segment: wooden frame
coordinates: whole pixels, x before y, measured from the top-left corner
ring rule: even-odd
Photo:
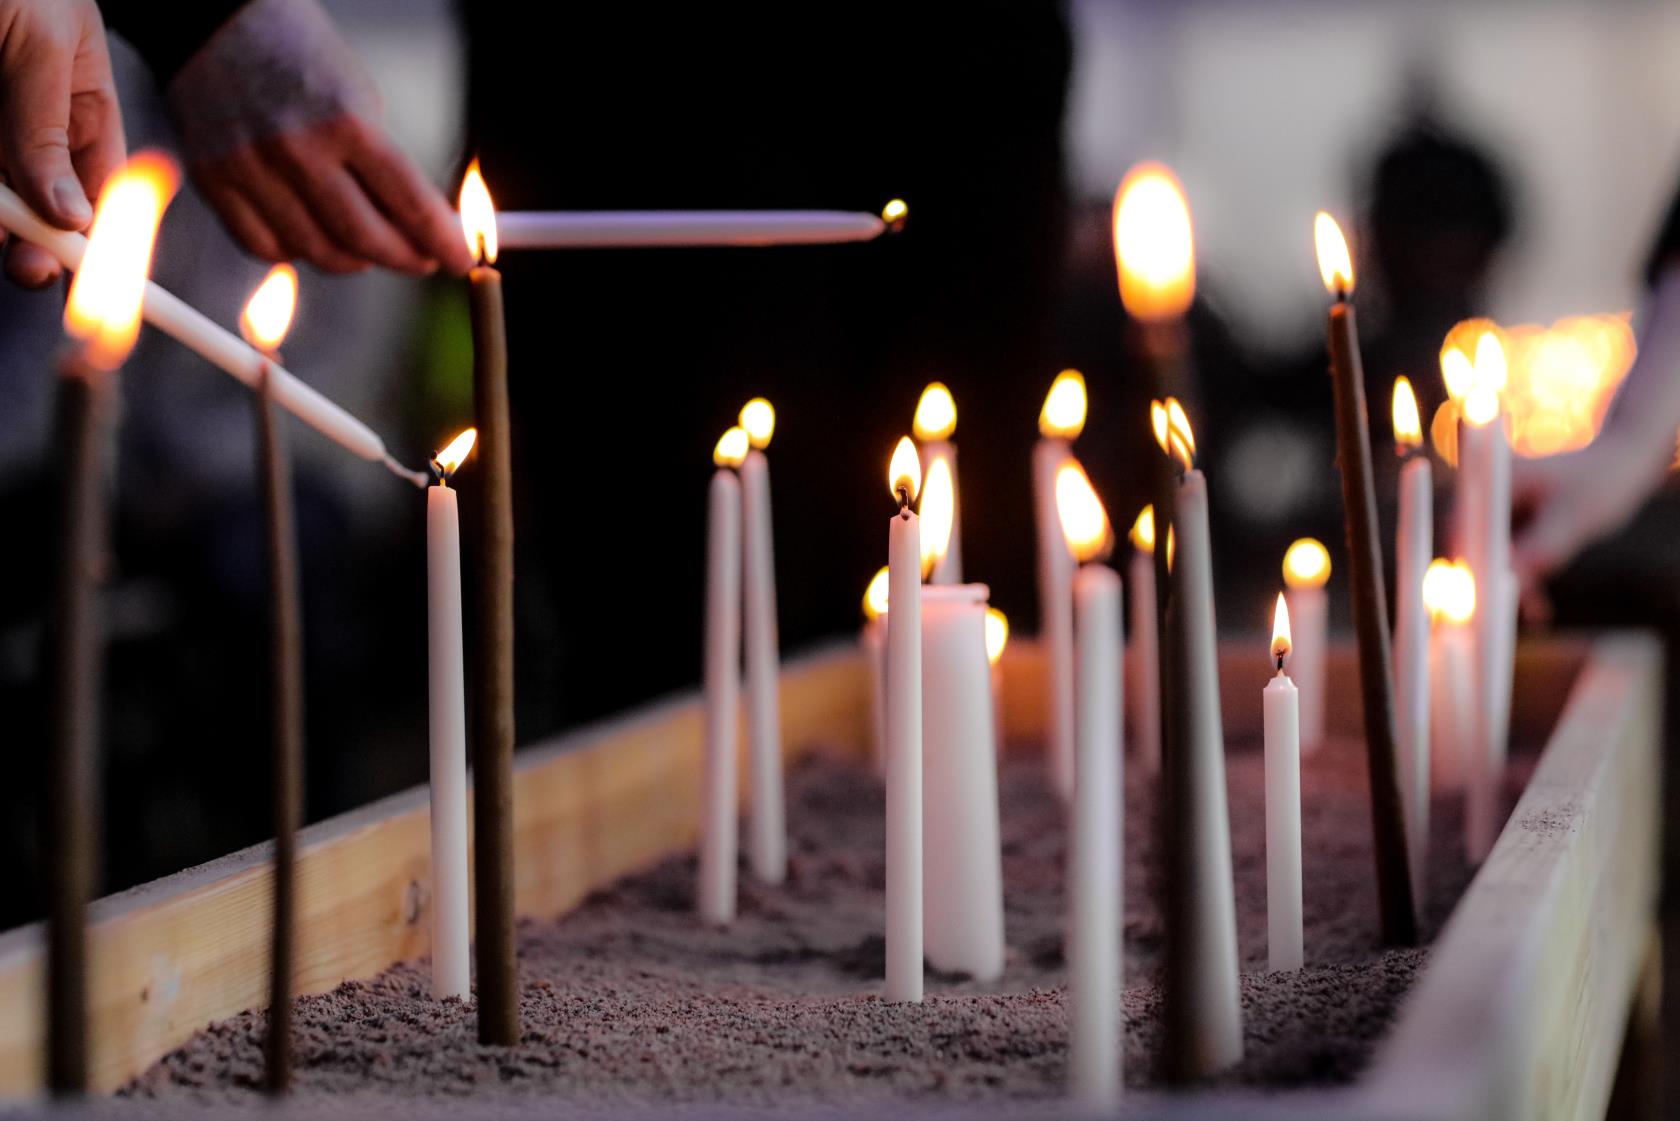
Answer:
[[[1619,633],[1594,640],[1551,640],[1526,644],[1520,657],[1516,735],[1549,739],[1539,769],[1435,949],[1432,959],[1368,1077],[1347,1093],[1287,1095],[1264,1106],[1232,1100],[1223,1115],[1290,1115],[1446,1118],[1600,1117],[1654,915],[1661,654],[1654,638]],[[209,1023],[265,1001],[269,847],[264,845],[103,900],[95,908],[91,941],[93,1085],[110,1091]],[[519,753],[515,790],[516,901],[521,914],[561,914],[590,891],[695,841],[702,719],[698,697],[685,695]],[[305,830],[299,851],[300,989],[316,993],[426,952],[429,846],[426,792],[418,787]],[[787,663],[782,675],[784,740],[791,756],[816,747],[861,757],[870,738],[869,677],[853,643],[839,642]],[[40,1088],[42,950],[39,926],[0,934],[0,1098],[31,1095]],[[1221,659],[1228,733],[1258,735],[1259,695],[1270,672],[1259,638],[1226,646]],[[1003,665],[1005,741],[1037,739],[1044,725],[1039,650],[1017,640]],[[1357,733],[1360,718],[1351,651],[1336,648],[1330,661],[1330,726]],[[1216,1102],[1194,1095],[1179,1104],[1203,1116]]]

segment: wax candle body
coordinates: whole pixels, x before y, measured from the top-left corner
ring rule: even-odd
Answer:
[[[434,998],[470,997],[466,748],[460,535],[456,490],[435,485],[427,491],[428,630],[432,892],[432,982]]]
[[[1467,788],[1472,746],[1476,741],[1476,724],[1474,704],[1474,649],[1473,636],[1468,626],[1443,619],[1433,623],[1430,641],[1431,703],[1430,775],[1432,789],[1445,793],[1453,793]]]
[[[889,611],[886,616],[886,878],[885,999],[896,1002],[920,1002],[923,995],[923,841],[922,744],[921,569],[919,519],[910,511],[892,516],[889,534]]]
[[[1123,918],[1121,784],[1122,751],[1122,681],[1121,580],[1110,567],[1089,563],[1079,570],[1074,581],[1077,654],[1074,791],[1072,804],[1067,945],[1070,1014],[1069,1065],[1073,1096],[1082,1104],[1094,1107],[1111,1106],[1119,1097],[1121,1069],[1120,1006]]]
[[[1298,692],[1301,750],[1304,755],[1314,752],[1324,742],[1328,632],[1328,598],[1326,587],[1302,585],[1285,590],[1294,643],[1289,664],[1291,678]]]
[[[1168,1002],[1168,1038],[1180,1076],[1201,1077],[1222,1070],[1241,1058],[1243,1051],[1234,909],[1234,886],[1225,771],[1206,481],[1200,470],[1190,470],[1178,484],[1172,633],[1184,732],[1166,761],[1167,812],[1177,819],[1168,823],[1168,870],[1175,898],[1167,932],[1167,983],[1185,996]]]
[[[922,662],[923,796],[925,957],[938,970],[966,973],[984,982],[1001,976],[1004,964],[1003,908],[997,776],[989,663],[986,658],[984,628],[987,590],[983,584],[922,588],[921,629]]]
[[[1048,757],[1054,787],[1064,800],[1071,796],[1073,764],[1072,755],[1074,673],[1072,603],[1072,581],[1075,565],[1064,538],[1056,505],[1055,480],[1058,469],[1072,457],[1067,441],[1045,437],[1034,446],[1033,477],[1038,540],[1040,631],[1046,675]]]
[[[718,925],[731,923],[736,913],[737,815],[737,750],[740,667],[741,522],[742,514],[740,482],[734,471],[723,467],[712,476],[709,501],[705,648],[703,669],[705,714],[704,765],[697,899],[699,914],[705,922]]]
[[[828,244],[871,240],[884,234],[889,224],[880,216],[869,212],[817,211],[519,211],[501,213],[498,220],[501,248],[605,248],[730,246],[745,247],[790,244]]]
[[[1298,688],[1281,670],[1263,690],[1268,942],[1269,968],[1274,971],[1300,969],[1304,963],[1300,786],[1300,717]]]
[[[1475,651],[1475,701],[1481,750],[1496,773],[1505,762],[1516,620],[1510,563],[1511,483],[1510,447],[1505,435],[1501,414],[1482,425],[1467,420],[1460,429],[1460,502],[1457,525],[1465,558],[1475,578],[1478,604],[1473,624]]]
[[[1430,824],[1430,706],[1429,621],[1422,595],[1423,578],[1433,554],[1433,472],[1426,455],[1409,456],[1400,472],[1396,560],[1394,659],[1397,737],[1410,866],[1415,898],[1423,899]]]
[[[860,633],[860,642],[869,668],[870,680],[870,698],[871,758],[877,776],[885,777],[885,639],[886,625],[883,617],[867,621]]]
[[[749,851],[754,874],[765,883],[780,884],[786,876],[787,852],[779,711],[779,655],[770,489],[767,458],[759,449],[749,451],[740,469],[744,524],[744,628],[747,726],[751,789]]]
[[[1159,644],[1155,571],[1153,553],[1134,549],[1130,560],[1127,599],[1131,623],[1129,635],[1131,676],[1126,696],[1132,717],[1131,728],[1136,757],[1147,773],[1158,773],[1161,763],[1161,732]]]
[[[949,467],[952,483],[952,521],[947,549],[944,555],[936,562],[927,582],[934,585],[954,585],[962,583],[963,574],[961,539],[961,493],[957,472],[956,446],[947,440],[930,440],[919,444],[919,456],[924,478],[935,459],[944,459]]]

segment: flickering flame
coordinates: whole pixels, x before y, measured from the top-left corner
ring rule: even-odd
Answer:
[[[1448,466],[1457,468],[1457,442],[1460,413],[1460,403],[1450,399],[1440,406],[1431,423],[1431,440],[1436,452]]]
[[[1048,392],[1041,410],[1039,425],[1041,435],[1047,438],[1073,439],[1078,437],[1085,423],[1087,411],[1087,396],[1084,378],[1077,369],[1065,369],[1058,374]]]
[[[1163,451],[1168,450],[1169,424],[1167,411],[1165,405],[1161,401],[1152,399],[1150,407],[1151,428],[1156,441]]]
[[[954,487],[949,462],[940,456],[930,464],[924,482],[919,511],[921,519],[920,538],[922,569],[924,578],[929,576],[948,551],[955,511]]]
[[[1392,419],[1394,436],[1397,446],[1403,450],[1421,448],[1423,439],[1422,427],[1417,401],[1409,380],[1401,375],[1395,381],[1392,400]]]
[[[1129,538],[1137,551],[1145,553],[1153,553],[1155,538],[1155,530],[1153,504],[1145,506],[1139,513],[1129,534]]]
[[[1458,625],[1468,623],[1473,615],[1476,602],[1475,575],[1464,561],[1449,562],[1443,559],[1435,559],[1429,566],[1423,578],[1421,591],[1424,604],[1432,620],[1438,623],[1443,621]]]
[[[1466,422],[1478,428],[1484,427],[1497,421],[1499,414],[1499,394],[1490,383],[1478,380],[1465,400],[1463,406],[1463,415]]]
[[[83,360],[97,369],[111,370],[121,365],[137,341],[143,300],[157,230],[164,210],[180,181],[176,165],[162,154],[144,151],[133,157],[107,181],[99,199],[86,251],[71,283],[64,321],[67,334],[83,342]]]
[[[1004,613],[997,608],[988,606],[984,624],[987,655],[990,664],[995,667],[1000,661],[1008,642],[1009,632],[1009,623]]]
[[[477,432],[476,428],[470,427],[456,436],[448,445],[432,458],[443,478],[448,479],[457,471],[476,443]]]
[[[871,621],[878,619],[887,612],[890,586],[890,576],[888,567],[882,566],[868,584],[862,600],[864,616]]]
[[[297,273],[290,264],[283,263],[274,266],[247,302],[241,318],[241,331],[246,340],[260,351],[275,352],[289,330],[295,309],[298,289]]]
[[[1283,574],[1286,585],[1291,588],[1312,587],[1323,587],[1330,577],[1331,565],[1329,553],[1322,543],[1312,538],[1301,538],[1291,544],[1286,552],[1283,564]]]
[[[1498,332],[1489,330],[1478,339],[1474,359],[1475,384],[1487,386],[1497,393],[1505,390],[1509,379],[1508,363],[1503,343]]]
[[[881,212],[882,219],[890,229],[896,231],[902,228],[907,219],[908,211],[907,205],[902,199],[894,198],[885,205]]]
[[[463,180],[459,196],[459,208],[463,231],[467,244],[477,260],[484,264],[494,264],[497,258],[498,238],[495,209],[481,172],[478,160],[474,159],[470,165]]]
[[[1176,398],[1168,397],[1165,402],[1151,402],[1151,423],[1157,443],[1162,449],[1177,459],[1186,471],[1193,469],[1196,444],[1187,414]]]
[[[957,420],[954,399],[946,386],[939,382],[932,382],[924,390],[918,402],[913,421],[913,431],[916,439],[922,441],[935,441],[948,439],[954,432]]]
[[[921,484],[921,470],[918,452],[909,436],[901,437],[892,454],[889,465],[889,489],[896,500],[902,496],[913,502],[919,492]]]
[[[1274,612],[1274,622],[1271,646],[1271,654],[1280,672],[1292,648],[1290,622],[1285,594],[1279,592]]]
[[[715,447],[713,457],[715,465],[721,467],[738,468],[744,461],[750,447],[750,441],[747,431],[739,426],[731,426],[720,438]]]
[[[740,411],[738,418],[739,426],[744,429],[752,447],[761,450],[767,447],[772,438],[776,421],[775,410],[769,401],[762,397],[756,397],[746,403]]]
[[[1440,357],[1440,364],[1443,382],[1449,398],[1455,402],[1461,402],[1469,393],[1475,382],[1475,372],[1470,358],[1456,344],[1448,343],[1443,347]]]
[[[1328,212],[1320,211],[1315,216],[1314,230],[1317,256],[1322,280],[1327,291],[1338,298],[1344,298],[1352,293],[1354,285],[1354,271],[1347,242],[1337,222]]]
[[[1172,573],[1174,564],[1176,544],[1174,525],[1169,525],[1166,540],[1166,559],[1168,572]]]
[[[1190,210],[1175,175],[1159,163],[1143,163],[1131,168],[1119,187],[1113,209],[1113,232],[1121,298],[1127,312],[1140,321],[1157,322],[1182,317],[1193,301],[1195,286],[1194,242]]]
[[[1057,473],[1055,490],[1058,513],[1064,537],[1071,552],[1079,563],[1103,559],[1112,547],[1112,531],[1102,504],[1084,471],[1076,462],[1061,465]]]

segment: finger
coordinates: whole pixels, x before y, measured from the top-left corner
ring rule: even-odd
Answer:
[[[465,273],[476,263],[462,235],[459,218],[435,185],[428,181],[406,156],[379,131],[359,120],[352,120],[348,165],[389,219],[400,229],[419,253],[438,261],[456,273]]]
[[[126,144],[121,113],[104,36],[96,26],[86,35],[73,67],[69,122],[69,141],[72,164],[88,197],[96,200],[109,175],[121,165],[126,155]]]
[[[420,276],[435,271],[435,261],[418,253],[369,200],[360,183],[340,163],[306,135],[278,137],[263,150],[270,163],[285,175],[312,215],[340,250],[385,267]]]
[[[0,145],[10,177],[25,201],[47,221],[66,229],[81,229],[92,219],[92,209],[72,164],[68,145],[73,44],[57,41],[48,34],[23,35],[15,44],[9,39],[1,62],[9,73],[5,99],[0,104]]]
[[[210,173],[194,176],[206,199],[219,216],[233,238],[248,252],[261,259],[276,263],[287,260],[278,238],[247,199],[236,190],[216,178]]]
[[[283,178],[258,160],[247,148],[224,162],[229,181],[250,203],[265,225],[275,234],[283,258],[303,260],[325,271],[342,274],[361,271],[367,267],[367,261],[339,250]]]
[[[5,271],[8,278],[18,286],[28,289],[39,289],[47,287],[58,279],[62,271],[60,262],[48,252],[38,246],[13,238],[8,244],[5,255]]]

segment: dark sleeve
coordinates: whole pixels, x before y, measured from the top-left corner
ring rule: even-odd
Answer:
[[[245,0],[171,0],[165,5],[152,0],[97,0],[107,26],[133,46],[150,68],[160,86],[167,84],[201,45],[244,4]]]
[[[1670,206],[1646,262],[1645,277],[1648,284],[1655,284],[1659,275],[1665,268],[1680,263],[1680,194],[1677,194]]]

